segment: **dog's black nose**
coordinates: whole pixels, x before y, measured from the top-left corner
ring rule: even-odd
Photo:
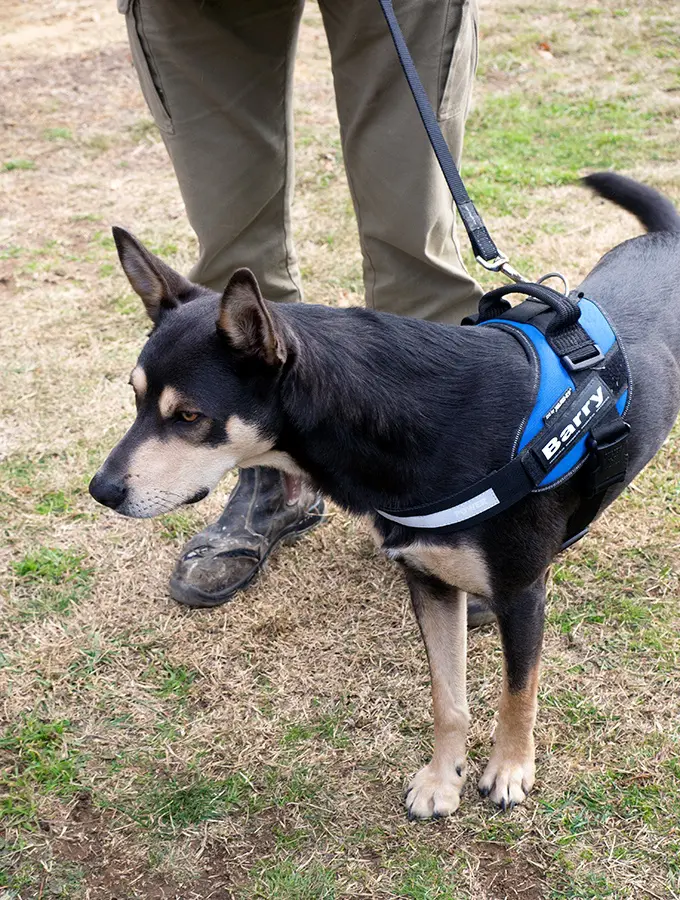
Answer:
[[[125,498],[127,493],[127,487],[120,481],[112,480],[106,476],[100,471],[95,474],[89,485],[89,491],[93,498],[100,503],[115,510],[121,505]]]

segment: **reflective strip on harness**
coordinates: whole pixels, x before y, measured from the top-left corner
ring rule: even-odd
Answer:
[[[500,501],[492,487],[472,498],[447,509],[426,515],[406,516],[398,516],[382,511],[378,511],[381,516],[392,521],[409,527],[420,528],[439,528],[467,521],[499,505]]]

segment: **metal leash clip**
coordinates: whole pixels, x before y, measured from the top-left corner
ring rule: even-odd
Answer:
[[[489,261],[480,256],[476,256],[476,261],[485,268],[490,271],[500,272],[512,281],[516,283],[530,281],[526,278],[512,266],[511,266],[507,257],[500,255],[494,259]]]

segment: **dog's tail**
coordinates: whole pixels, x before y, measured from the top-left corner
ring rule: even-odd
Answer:
[[[591,174],[582,179],[584,183],[602,197],[615,203],[636,216],[648,232],[680,232],[680,215],[671,201],[656,190],[626,177],[612,172],[605,171]]]

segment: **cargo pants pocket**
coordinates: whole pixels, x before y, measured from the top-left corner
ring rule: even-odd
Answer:
[[[170,134],[174,133],[174,128],[167,104],[167,100],[152,52],[144,30],[144,14],[142,8],[142,0],[117,0],[118,11],[125,15],[131,52],[143,95],[156,124],[161,131]]]

